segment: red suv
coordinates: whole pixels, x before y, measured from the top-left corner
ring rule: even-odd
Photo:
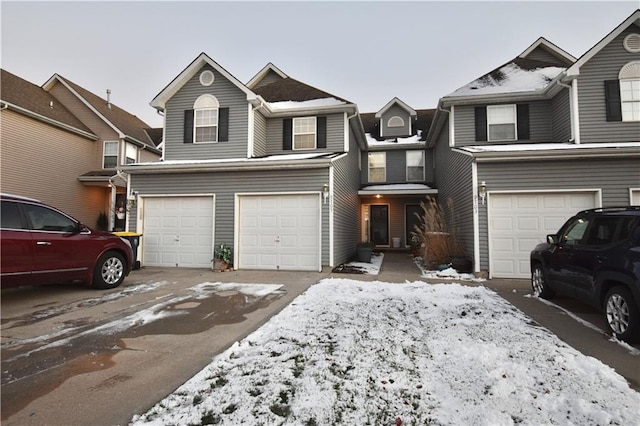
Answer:
[[[0,282],[2,287],[82,281],[100,289],[114,288],[119,286],[132,269],[133,253],[129,242],[110,233],[95,231],[64,213],[37,200],[8,194],[0,194],[0,211],[1,255]]]

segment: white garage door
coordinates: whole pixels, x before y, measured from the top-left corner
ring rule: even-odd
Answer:
[[[143,235],[142,240],[143,256],[142,263],[146,266],[160,266],[206,268],[212,265],[214,210],[213,196],[178,196],[176,197],[145,197],[143,205]]]
[[[239,197],[239,250],[238,267],[242,269],[294,270],[321,271],[320,247],[320,203],[318,195],[306,194],[284,195],[244,196]]]
[[[565,192],[561,193],[530,193],[508,194],[491,194],[489,201],[489,241],[490,273],[493,278],[530,278],[529,256],[532,249],[539,243],[545,241],[546,235],[556,233],[566,220],[581,210],[596,207],[596,194],[591,192]]]

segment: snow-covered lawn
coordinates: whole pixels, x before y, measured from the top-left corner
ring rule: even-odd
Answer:
[[[262,327],[215,358],[212,363],[148,412],[133,419],[132,424],[183,425],[193,424],[304,425],[393,425],[400,421],[404,425],[462,425],[561,424],[566,425],[639,424],[640,394],[632,390],[621,376],[599,361],[574,350],[488,289],[451,284],[361,282],[347,279],[325,279],[300,296]]]

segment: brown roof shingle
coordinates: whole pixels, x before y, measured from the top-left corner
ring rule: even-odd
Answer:
[[[253,91],[269,102],[274,102],[289,101],[300,102],[317,99],[334,98],[347,103],[353,103],[349,101],[296,80],[291,78],[284,78],[277,81],[254,89]]]

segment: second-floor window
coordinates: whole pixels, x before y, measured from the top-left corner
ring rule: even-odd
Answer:
[[[194,143],[209,143],[218,141],[218,117],[219,105],[217,99],[211,95],[203,95],[198,98],[194,104],[194,126],[195,132]]]
[[[293,119],[293,150],[310,149],[316,149],[316,117],[302,117]]]
[[[640,121],[640,78],[636,79],[626,79],[620,81],[621,107],[622,117],[622,121]]]
[[[623,66],[620,71],[617,80],[609,80],[605,81],[605,95],[606,117],[607,121],[622,121],[626,122],[635,121],[640,121],[640,61],[631,61]]]
[[[488,139],[489,141],[502,140],[516,140],[516,124],[517,120],[516,113],[516,105],[499,105],[497,106],[487,106],[487,117]]]
[[[397,116],[392,116],[388,121],[388,127],[403,127],[404,125],[404,121],[401,117]]]
[[[406,151],[406,180],[410,182],[413,181],[424,181],[425,177],[424,174],[424,151]]]
[[[103,169],[109,169],[116,168],[118,165],[118,141],[105,141],[103,149]]]
[[[130,143],[126,143],[125,154],[125,164],[129,164],[136,163],[138,160],[138,150],[136,146]]]
[[[382,182],[386,182],[386,153],[382,152],[376,153],[369,153],[368,158],[368,181],[371,183]]]

